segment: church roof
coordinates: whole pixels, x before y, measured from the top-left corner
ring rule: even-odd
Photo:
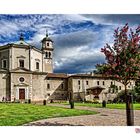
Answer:
[[[22,40],[20,40],[12,44],[19,45],[24,45],[28,46],[31,45]]]
[[[53,42],[51,38],[47,37],[44,37],[42,40],[42,42],[46,41],[50,41]]]
[[[46,37],[43,38],[41,42],[48,41],[49,41],[53,42],[51,38],[49,36],[47,31],[46,33]]]
[[[63,73],[47,73],[46,79],[47,77],[50,78],[68,78],[67,74]]]

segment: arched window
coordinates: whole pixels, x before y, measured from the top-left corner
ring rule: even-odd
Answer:
[[[50,89],[50,84],[47,84],[47,89]]]
[[[45,58],[48,58],[48,52],[45,52]]]
[[[49,43],[47,43],[47,46],[49,46]]]
[[[36,62],[36,69],[39,70],[39,62]]]
[[[49,52],[49,58],[51,58],[51,52]]]

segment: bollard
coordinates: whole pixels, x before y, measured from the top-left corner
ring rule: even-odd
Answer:
[[[46,100],[43,100],[43,105],[46,105]]]
[[[70,108],[73,109],[74,109],[74,101],[70,101]]]
[[[28,99],[28,104],[32,103],[31,102],[31,99]]]
[[[107,101],[103,100],[102,105],[103,108],[107,107],[106,106],[106,102]]]

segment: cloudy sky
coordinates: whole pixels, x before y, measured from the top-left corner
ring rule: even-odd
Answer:
[[[41,47],[41,42],[40,44],[41,39],[45,36],[46,28],[48,31],[50,36],[54,42],[54,72],[60,73],[64,72],[65,73],[85,73],[93,71],[95,68],[95,64],[100,63],[104,63],[105,61],[104,55],[100,51],[101,47],[104,47],[105,44],[108,43],[112,44],[113,40],[113,33],[115,28],[122,26],[127,22],[134,30],[140,23],[140,15],[94,15],[90,14],[86,15],[62,15],[58,14],[56,15],[53,14],[49,15],[0,15],[0,45],[1,45],[17,41],[19,38],[20,33],[24,33],[25,41],[39,48]]]

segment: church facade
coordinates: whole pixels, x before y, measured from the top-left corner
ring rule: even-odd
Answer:
[[[41,50],[25,42],[23,35],[21,35],[19,41],[15,43],[11,43],[0,47],[0,100],[13,101],[25,101],[29,99],[33,102],[39,102],[45,100],[49,101],[47,102],[54,101],[69,100],[69,95],[73,92],[74,100],[80,100],[78,101],[87,100],[92,100],[97,99],[101,102],[103,100],[113,100],[116,96],[116,92],[124,90],[124,86],[119,82],[113,80],[109,77],[103,77],[102,75],[86,74],[79,74],[71,75],[63,73],[53,73],[53,42],[47,34],[42,40],[42,45]],[[129,90],[133,88],[135,84],[132,80],[128,86]],[[117,87],[117,91],[114,91],[111,87],[111,85],[115,85]]]

